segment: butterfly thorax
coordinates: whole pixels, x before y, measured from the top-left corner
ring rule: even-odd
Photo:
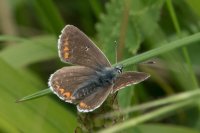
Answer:
[[[103,69],[99,72],[97,72],[98,77],[97,80],[97,84],[100,86],[104,87],[110,85],[114,83],[114,81],[120,72],[115,68],[108,67]]]
[[[114,84],[114,82],[118,75],[122,72],[121,68],[120,66],[120,70],[118,67],[111,68],[113,67],[107,67],[100,70],[101,71],[96,71],[96,76],[92,78],[88,81],[81,85],[79,86],[81,87],[77,88],[73,95],[74,99],[79,100],[83,99],[91,94],[92,94],[99,89],[103,88],[101,87],[106,87]]]

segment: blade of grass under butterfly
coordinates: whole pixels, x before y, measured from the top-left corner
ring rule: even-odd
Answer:
[[[16,101],[16,102],[20,102],[27,101],[33,99],[38,98],[50,93],[52,91],[49,89],[45,89],[41,91],[39,91],[37,92],[24,97]]]
[[[159,55],[167,52],[180,47],[186,45],[199,41],[200,41],[200,33],[196,33],[196,34],[191,35],[177,40],[170,43],[166,44],[154,49],[133,57],[127,59],[118,63],[119,64],[123,64],[125,66],[136,63],[143,61],[148,59]],[[30,98],[30,97],[25,100],[22,101],[24,101],[32,99],[39,97],[40,97],[49,93],[51,92],[46,93],[42,94],[44,93],[41,91],[36,93],[38,94],[36,95],[35,95]],[[112,65],[114,66],[118,65],[116,64]]]

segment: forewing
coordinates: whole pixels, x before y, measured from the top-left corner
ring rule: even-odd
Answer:
[[[129,71],[131,72],[125,72],[119,75],[116,79],[111,93],[114,93],[119,90],[127,86],[137,84],[145,80],[149,77],[150,77],[150,75],[146,73],[142,72],[133,72]]]
[[[72,103],[72,95],[75,90],[82,84],[87,81],[91,79],[95,76],[95,71],[92,69],[87,67],[81,66],[72,66],[68,67],[64,67],[58,70],[53,74],[51,76],[48,83],[51,90],[61,99],[67,102]]]
[[[78,111],[81,112],[90,112],[96,109],[102,105],[102,104],[106,99],[110,93],[112,89],[112,85],[111,85],[107,87],[99,87],[97,91],[94,93],[85,98],[86,99],[81,100],[77,106]]]
[[[59,55],[61,59],[61,61],[68,63],[84,66],[90,67],[91,68],[96,69],[104,67],[108,67],[111,66],[111,65],[108,60],[104,55],[100,49],[81,31],[79,29],[72,25],[66,25],[62,31],[58,41],[58,47]]]

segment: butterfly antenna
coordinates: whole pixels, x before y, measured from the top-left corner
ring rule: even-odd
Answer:
[[[118,56],[117,52],[118,46],[117,41],[114,41],[115,45],[115,60],[117,65],[118,59],[118,57],[117,54]]]

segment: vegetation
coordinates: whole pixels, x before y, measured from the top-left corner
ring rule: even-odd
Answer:
[[[23,132],[27,133],[53,133],[62,132],[66,133],[81,132],[92,132],[109,133],[113,132],[142,133],[163,133],[167,132],[174,133],[197,133],[200,129],[200,90],[199,86],[200,72],[199,68],[200,62],[200,45],[197,44],[200,42],[200,2],[197,0],[178,0],[174,1],[170,0],[91,0],[58,1],[46,0],[33,0],[29,1],[21,0],[0,0],[0,7],[0,91],[0,132],[5,133],[19,133]],[[117,109],[107,108],[108,106],[113,107],[112,101],[115,96],[110,96],[104,106],[100,107],[105,109],[107,113],[100,113],[98,110],[92,113],[78,113],[74,105],[63,102],[55,95],[50,92],[47,85],[49,76],[55,71],[60,68],[67,65],[61,62],[58,56],[57,45],[57,40],[61,30],[66,24],[70,24],[74,25],[86,33],[102,50],[113,64],[116,65],[114,47],[115,49],[115,40],[118,44],[118,64],[124,64],[125,70],[144,71],[152,76],[147,80],[138,85],[132,86],[119,91],[117,95],[117,101],[113,102]]]

